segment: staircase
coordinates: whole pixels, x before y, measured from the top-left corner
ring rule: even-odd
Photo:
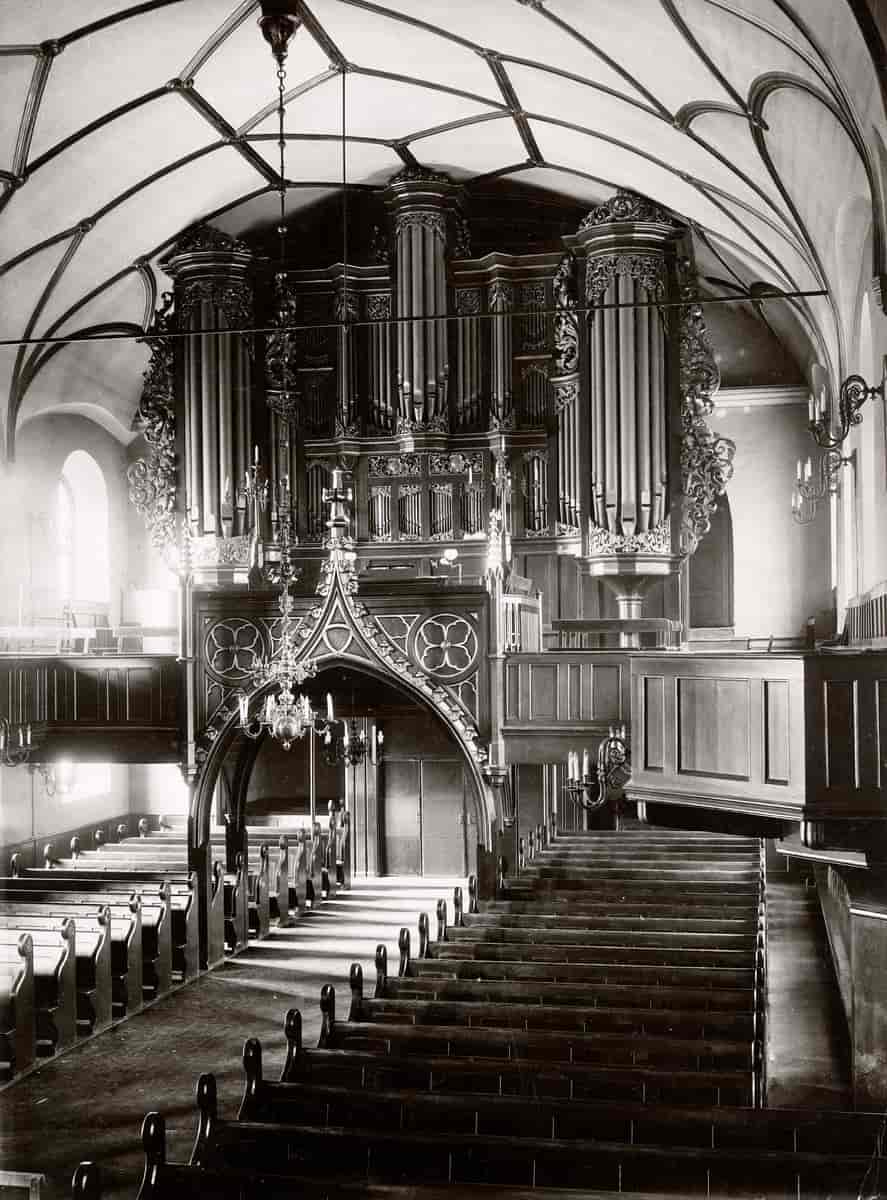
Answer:
[[[431,942],[426,918],[416,946],[402,930],[398,973],[390,972],[386,948],[377,950],[375,994],[367,995],[360,965],[351,968],[351,1013],[338,1013],[332,986],[322,993],[323,1026],[318,1049],[305,1048],[298,1011],[287,1014],[288,1058],[279,1084],[263,1077],[261,1045],[251,1038],[244,1048],[246,1087],[239,1121],[219,1121],[213,1076],[202,1076],[198,1089],[200,1125],[191,1168],[163,1162],[163,1129],[145,1120],[146,1176],[159,1186],[140,1195],[238,1195],[260,1163],[265,1195],[346,1196],[425,1200],[447,1197],[581,1196],[855,1198],[869,1164],[879,1120],[875,1115],[763,1108],[765,928],[760,844],[756,840],[658,831],[641,826],[626,831],[560,835],[492,900],[446,924],[446,904],[438,905],[438,938]]]

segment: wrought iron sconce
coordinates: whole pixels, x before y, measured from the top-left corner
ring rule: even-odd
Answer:
[[[879,385],[869,386],[862,376],[854,374],[847,377],[841,385],[839,396],[838,413],[840,424],[840,432],[834,435],[830,430],[830,425],[824,402],[821,398],[817,404],[811,400],[809,427],[811,434],[818,445],[826,450],[830,450],[840,446],[847,439],[852,426],[860,424],[862,420],[860,410],[867,399],[879,396],[883,399],[885,394],[884,379]]]
[[[343,762],[355,768],[363,762],[369,752],[372,765],[378,764],[385,737],[381,729],[374,726],[368,739],[365,730],[360,728],[355,717],[348,721],[342,721],[334,725],[328,723],[322,736],[321,749],[324,762],[331,767]]]
[[[796,523],[804,525],[811,523],[815,518],[817,505],[829,496],[837,492],[839,475],[842,467],[852,460],[848,457],[843,457],[838,449],[832,448],[825,451],[819,460],[816,481],[813,477],[813,468],[809,457],[803,466],[799,458],[797,466],[797,475],[792,495],[792,516]]]
[[[19,722],[14,727],[6,717],[0,715],[0,765],[14,767],[25,763],[34,749],[31,724]]]
[[[609,727],[608,736],[599,744],[594,773],[591,771],[588,750],[583,751],[581,773],[578,752],[570,752],[568,756],[568,778],[563,790],[587,812],[602,808],[606,803],[611,792],[627,778],[629,759],[625,724],[617,727]]]
[[[43,780],[44,789],[47,797],[52,798],[58,796],[63,797],[69,795],[74,788],[76,767],[74,763],[68,760],[60,760],[56,763],[41,763],[29,764],[29,772],[34,773],[39,773]]]

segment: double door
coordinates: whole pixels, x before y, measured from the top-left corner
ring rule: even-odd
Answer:
[[[383,771],[382,801],[380,808],[383,856],[382,873],[392,875],[465,876],[470,868],[469,839],[476,836],[471,805],[467,803],[467,780],[461,759],[385,759]]]

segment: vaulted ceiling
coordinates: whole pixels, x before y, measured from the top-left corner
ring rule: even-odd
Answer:
[[[857,283],[863,270],[885,275],[881,182],[887,179],[885,112],[878,74],[850,0],[332,0],[291,0],[303,21],[287,61],[287,209],[305,209],[341,187],[344,172],[349,186],[380,187],[405,164],[417,161],[465,181],[507,176],[591,206],[623,186],[645,193],[687,219],[723,292],[757,283],[827,294],[791,302],[818,359],[836,381],[846,369],[856,322]],[[277,168],[274,63],[256,24],[258,0],[153,0],[128,6],[118,0],[7,0],[0,13],[0,339],[59,338],[85,330],[132,335],[146,328],[164,280],[156,261],[183,228],[205,218],[236,234],[275,220]],[[147,352],[133,340],[0,346],[0,386],[9,398],[3,441],[10,452],[16,427],[37,413],[62,409],[89,414],[126,442]],[[870,262],[861,260],[870,230]]]

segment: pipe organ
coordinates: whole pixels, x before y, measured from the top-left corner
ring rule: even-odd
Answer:
[[[177,328],[199,335],[176,343],[177,508],[204,572],[221,582],[262,542],[272,573],[283,531],[317,558],[325,531],[323,492],[335,467],[351,472],[355,498],[355,533],[359,557],[387,552],[416,564],[417,544],[438,555],[440,543],[466,543],[466,572],[483,573],[491,510],[501,505],[500,486],[507,486],[508,543],[533,555],[572,555],[583,572],[612,584],[620,616],[636,616],[650,580],[676,572],[689,547],[680,525],[686,512],[687,460],[694,458],[693,511],[697,535],[716,496],[699,498],[700,455],[707,447],[719,456],[721,487],[729,476],[730,449],[701,426],[714,385],[685,379],[686,361],[711,361],[697,307],[664,307],[689,295],[693,272],[677,266],[693,253],[688,233],[676,219],[632,193],[620,193],[588,215],[577,212],[573,232],[522,249],[514,244],[490,250],[489,220],[480,226],[485,252],[472,256],[472,196],[445,175],[411,165],[396,175],[373,203],[383,202],[389,229],[354,251],[354,263],[288,262],[274,274],[258,240],[252,246],[205,227],[187,233],[164,259],[174,283]],[[289,237],[291,256],[317,252]]]

